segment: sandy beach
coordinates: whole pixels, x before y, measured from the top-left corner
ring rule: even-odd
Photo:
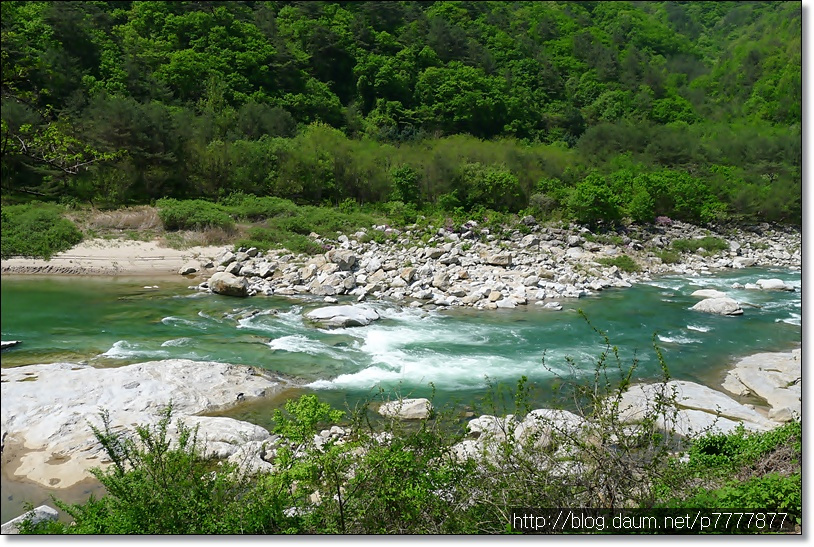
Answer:
[[[54,255],[50,260],[23,258],[14,258],[0,261],[2,274],[40,274],[81,275],[152,275],[177,274],[179,269],[188,262],[193,261],[203,262],[213,259],[223,252],[224,246],[192,247],[182,250],[178,250],[162,246],[156,241],[113,240],[107,239],[91,239],[83,242],[69,250]]]

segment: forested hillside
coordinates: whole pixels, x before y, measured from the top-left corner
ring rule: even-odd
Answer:
[[[4,204],[35,197],[108,206],[151,202],[162,197],[220,199],[238,192],[291,199],[301,204],[338,204],[349,199],[362,203],[397,201],[414,206],[531,212],[541,218],[652,221],[658,214],[692,221],[757,220],[801,223],[801,2],[126,2],[5,2],[2,8],[2,187]]]

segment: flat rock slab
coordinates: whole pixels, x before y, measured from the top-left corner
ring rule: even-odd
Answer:
[[[322,326],[330,328],[341,328],[355,326],[365,326],[380,318],[378,312],[374,309],[363,306],[342,305],[319,308],[305,313],[305,318],[315,322]]]
[[[786,353],[765,353],[752,355],[740,360],[728,374],[723,383],[724,389],[737,395],[753,394],[765,400],[770,407],[769,418],[780,421],[788,421],[802,415],[802,372],[801,349]]]
[[[659,427],[674,426],[677,433],[685,436],[709,430],[720,432],[729,432],[741,422],[746,429],[762,431],[772,429],[780,424],[767,419],[753,409],[739,403],[725,394],[702,385],[684,381],[672,381],[665,383],[663,395],[661,384],[639,384],[631,386],[622,396],[619,406],[620,416],[623,422],[637,422],[653,411],[656,398],[662,395],[666,397],[675,396],[675,417],[671,416],[672,412],[668,409],[666,419],[663,415],[658,421]]]
[[[100,411],[107,410],[113,430],[131,430],[137,425],[156,424],[162,411],[171,401],[173,406],[173,422],[193,415],[231,407],[241,400],[266,396],[281,391],[282,383],[256,373],[253,368],[220,363],[173,359],[102,369],[68,363],[24,366],[2,370],[2,410],[0,414],[4,455],[16,460],[9,472],[49,487],[65,488],[89,477],[88,469],[105,464],[105,456],[89,425],[101,426]],[[189,423],[200,426],[199,437],[219,443],[233,443],[239,438],[248,440],[262,438],[267,434],[252,425],[225,418],[197,417]],[[229,452],[223,445],[210,448],[217,453]]]

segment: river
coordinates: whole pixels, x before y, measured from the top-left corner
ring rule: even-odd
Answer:
[[[371,303],[384,318],[368,326],[329,330],[317,329],[303,321],[302,313],[324,304],[317,298],[258,297],[239,299],[192,291],[184,278],[2,276],[2,340],[22,340],[20,345],[2,353],[2,367],[63,361],[86,361],[95,366],[111,367],[157,359],[182,358],[250,365],[291,377],[301,386],[289,394],[312,392],[339,407],[382,396],[434,396],[437,405],[452,405],[476,411],[485,394],[501,383],[512,387],[521,376],[527,376],[533,388],[533,406],[544,406],[550,402],[554,377],[574,372],[588,381],[605,342],[594,328],[606,333],[612,345],[617,346],[624,367],[637,359],[636,379],[655,379],[660,369],[653,342],[661,349],[672,376],[719,388],[724,371],[736,358],[759,352],[787,350],[801,345],[801,277],[800,272],[749,268],[700,277],[667,276],[626,289],[607,290],[588,297],[563,301],[563,311],[549,311],[532,305],[510,310],[420,310],[391,303]],[[698,299],[689,295],[699,288],[720,289],[741,302],[745,313],[739,317],[722,317],[689,310]],[[284,398],[264,403],[247,403],[228,412],[230,416],[270,427],[272,411]],[[797,289],[793,293],[731,289],[732,283],[752,283],[761,278],[780,278]],[[3,501],[5,522],[10,488],[4,472]]]

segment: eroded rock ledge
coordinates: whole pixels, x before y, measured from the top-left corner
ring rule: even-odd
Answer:
[[[200,416],[195,415],[231,407],[239,401],[270,396],[283,390],[283,380],[269,377],[250,367],[178,359],[149,362],[106,369],[68,363],[59,363],[2,369],[2,410],[0,420],[4,461],[11,460],[9,470],[13,474],[52,488],[66,488],[90,476],[88,469],[106,464],[105,456],[89,425],[101,426],[100,411],[107,410],[114,430],[133,430],[136,425],[155,424],[160,417],[160,410],[172,401],[174,423],[177,417],[191,427],[200,426],[199,437],[207,443],[207,450],[225,458],[238,450],[243,443],[266,440],[271,435],[262,427],[228,418]]]

